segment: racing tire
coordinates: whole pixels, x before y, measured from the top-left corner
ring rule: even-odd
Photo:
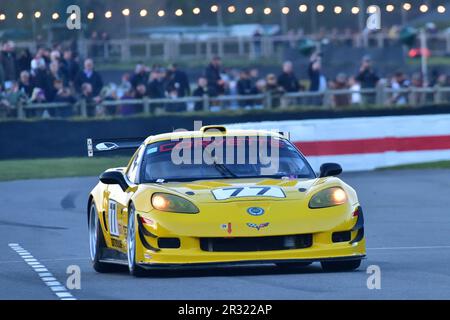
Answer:
[[[327,272],[346,271],[351,271],[355,270],[359,267],[361,263],[361,259],[354,259],[356,260],[340,261],[322,261],[321,264],[323,270]]]
[[[287,262],[279,262],[281,263],[276,263],[276,266],[282,268],[290,269],[291,268],[297,268],[304,267],[308,266],[312,264],[312,262],[291,262],[293,263]]]
[[[89,218],[88,223],[89,234],[89,238],[90,256],[92,265],[95,271],[101,273],[105,273],[115,271],[114,265],[107,263],[101,262],[101,259],[103,251],[106,247],[106,245],[100,223],[99,222],[98,212],[96,206],[94,202],[92,202],[90,208]]]
[[[128,267],[130,274],[136,277],[141,277],[145,275],[145,270],[139,266],[136,262],[136,247],[137,243],[136,239],[137,235],[136,228],[136,220],[135,209],[132,203],[129,208],[128,224],[127,229],[127,255]]]

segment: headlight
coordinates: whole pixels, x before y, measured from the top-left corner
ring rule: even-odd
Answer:
[[[155,193],[152,195],[151,202],[153,207],[158,210],[163,211],[179,213],[189,213],[194,214],[199,212],[199,210],[194,204],[187,200],[181,197],[175,195],[164,193]]]
[[[311,199],[309,203],[309,208],[315,209],[316,208],[322,208],[340,205],[345,203],[347,200],[347,196],[345,192],[342,188],[338,187],[334,187],[320,191],[314,195]]]

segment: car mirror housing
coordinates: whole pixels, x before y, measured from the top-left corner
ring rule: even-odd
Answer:
[[[109,185],[119,185],[123,191],[126,191],[129,187],[129,185],[125,179],[124,175],[122,172],[118,171],[105,171],[105,172],[101,174],[99,178],[102,183]]]
[[[332,176],[336,176],[342,173],[342,168],[339,164],[335,163],[325,163],[321,165],[320,170],[320,178]]]

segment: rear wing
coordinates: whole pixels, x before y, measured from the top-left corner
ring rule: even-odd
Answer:
[[[99,139],[87,138],[87,149],[88,157],[94,157],[95,154],[100,153],[117,151],[122,150],[135,150],[145,141],[146,137],[140,137],[136,138],[127,138],[105,139]]]

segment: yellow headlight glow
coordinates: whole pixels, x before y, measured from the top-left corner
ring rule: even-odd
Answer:
[[[347,201],[347,196],[345,192],[342,188],[338,187],[332,187],[327,189],[317,192],[311,199],[309,203],[309,208],[314,209],[319,208],[323,208],[335,206],[343,204]]]
[[[193,203],[186,199],[182,197],[175,195],[167,193],[154,193],[151,199],[151,204],[156,210],[169,212],[180,213],[184,213],[195,214],[199,212],[199,210]]]
[[[339,188],[334,188],[331,194],[332,198],[335,203],[341,203],[345,202],[347,197],[345,191]]]
[[[165,211],[168,207],[169,206],[169,202],[164,196],[156,194],[152,199],[152,204],[154,208],[158,210]]]

